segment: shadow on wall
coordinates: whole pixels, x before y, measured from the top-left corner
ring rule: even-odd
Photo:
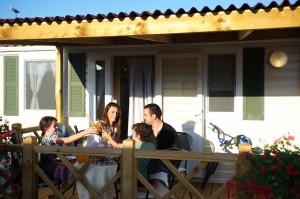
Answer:
[[[214,147],[213,143],[208,140],[205,139],[202,135],[202,128],[200,124],[198,127],[196,121],[190,120],[181,125],[182,127],[182,132],[188,133],[188,134],[192,136],[193,140],[193,150],[191,151],[200,152],[214,152]],[[188,171],[194,168],[199,162],[197,161],[188,161],[187,168]],[[203,169],[194,176],[194,178],[203,178]]]
[[[193,151],[210,152],[214,152],[215,150],[214,144],[210,141],[203,137],[201,131],[202,133],[202,127],[198,127],[198,130],[196,127],[196,122],[192,120],[190,120],[182,124],[182,132],[185,132],[189,134],[193,137],[194,144],[193,149]]]

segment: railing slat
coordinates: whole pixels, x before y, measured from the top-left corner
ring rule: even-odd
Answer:
[[[153,150],[146,150],[136,149],[138,150],[134,150],[134,157],[137,158],[142,158],[159,159],[180,160],[198,160],[212,162],[219,162],[234,163],[238,163],[238,154],[224,153],[215,153],[195,152],[182,151],[164,150],[160,150],[158,154],[157,151]]]
[[[183,185],[182,181],[180,181],[175,185],[173,186],[170,192],[170,194],[174,194],[177,191],[184,186],[190,191],[194,194],[195,198],[200,198],[202,199],[204,197],[188,182],[189,183],[185,182]],[[206,167],[207,163],[202,161],[196,165],[185,177],[185,179],[189,181],[191,178],[201,170]]]

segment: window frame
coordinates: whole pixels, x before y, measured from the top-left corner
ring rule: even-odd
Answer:
[[[20,77],[19,86],[20,90],[19,91],[19,98],[21,99],[19,102],[19,116],[39,117],[37,118],[39,118],[45,115],[51,115],[55,116],[56,114],[56,109],[44,109],[34,110],[26,109],[26,103],[25,105],[26,96],[25,91],[26,93],[26,81],[25,83],[26,77],[26,62],[31,61],[53,61],[56,65],[56,60],[55,53],[47,52],[42,52],[44,51],[40,52],[31,52],[23,54],[20,54],[19,59],[19,79]],[[56,66],[55,69],[56,71]]]
[[[205,105],[206,119],[209,120],[224,120],[224,118],[228,118],[231,120],[238,120],[242,119],[243,115],[243,111],[242,107],[243,101],[243,96],[242,90],[243,86],[242,77],[243,79],[242,68],[242,49],[240,48],[225,48],[223,49],[206,49],[204,55],[204,85],[205,101],[206,107]],[[235,73],[236,77],[235,84],[234,107],[234,111],[232,112],[210,112],[209,110],[209,106],[208,73],[208,59],[209,55],[227,55],[225,54],[235,55],[236,57],[236,69]]]
[[[26,100],[27,100],[26,98],[27,94],[26,92],[28,88],[28,86],[31,86],[26,84],[29,82],[27,80],[27,68],[29,63],[40,62],[47,63],[51,63],[51,61],[54,65],[54,80],[53,84],[54,88],[53,91],[54,89],[54,95],[53,97],[54,103],[55,105],[55,68],[56,70],[55,65],[55,60],[24,60],[25,64],[24,62],[24,106],[24,110],[29,111],[40,110],[44,111],[51,110],[56,110],[56,106],[54,105],[54,109],[31,109],[26,107]]]

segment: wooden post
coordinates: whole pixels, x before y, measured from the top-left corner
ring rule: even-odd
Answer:
[[[55,90],[56,108],[56,116],[58,123],[64,123],[63,118],[63,99],[62,101],[63,95],[63,80],[62,69],[63,71],[62,62],[62,47],[56,47],[56,67],[55,86]]]
[[[245,159],[245,154],[243,154],[247,152],[247,153],[251,152],[251,145],[247,143],[243,143],[239,144],[239,149],[238,164],[238,168],[237,173],[238,171],[238,177],[240,177],[244,174],[249,170],[250,170],[251,165],[250,161],[249,161]],[[237,197],[238,198],[243,199],[245,199],[249,196],[245,195],[245,192],[241,190],[238,190]]]
[[[121,159],[121,166],[122,172],[121,177],[121,198],[131,198],[131,199],[135,198],[134,196],[134,192],[136,192],[136,189],[134,189],[135,172],[134,167],[135,169],[134,162],[134,141],[130,139],[127,139],[123,141],[123,151]]]
[[[24,139],[23,150],[23,171],[22,169],[23,177],[23,198],[27,198],[36,199],[38,198],[38,180],[37,175],[34,170],[34,164],[38,164],[38,155],[34,153],[33,148],[33,146],[37,145],[37,138],[33,136],[29,136]]]

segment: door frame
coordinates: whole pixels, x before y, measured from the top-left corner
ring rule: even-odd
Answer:
[[[113,75],[112,59],[110,55],[104,54],[100,52],[98,53],[88,53],[87,56],[88,63],[87,64],[87,76],[90,78],[87,78],[86,87],[87,85],[86,92],[86,107],[85,107],[88,113],[90,118],[94,121],[96,120],[96,91],[95,82],[96,84],[95,74],[96,70],[95,69],[95,65],[97,60],[103,60],[105,63],[105,96],[104,94],[105,105],[112,101],[113,99],[113,85],[114,87],[112,75]]]

